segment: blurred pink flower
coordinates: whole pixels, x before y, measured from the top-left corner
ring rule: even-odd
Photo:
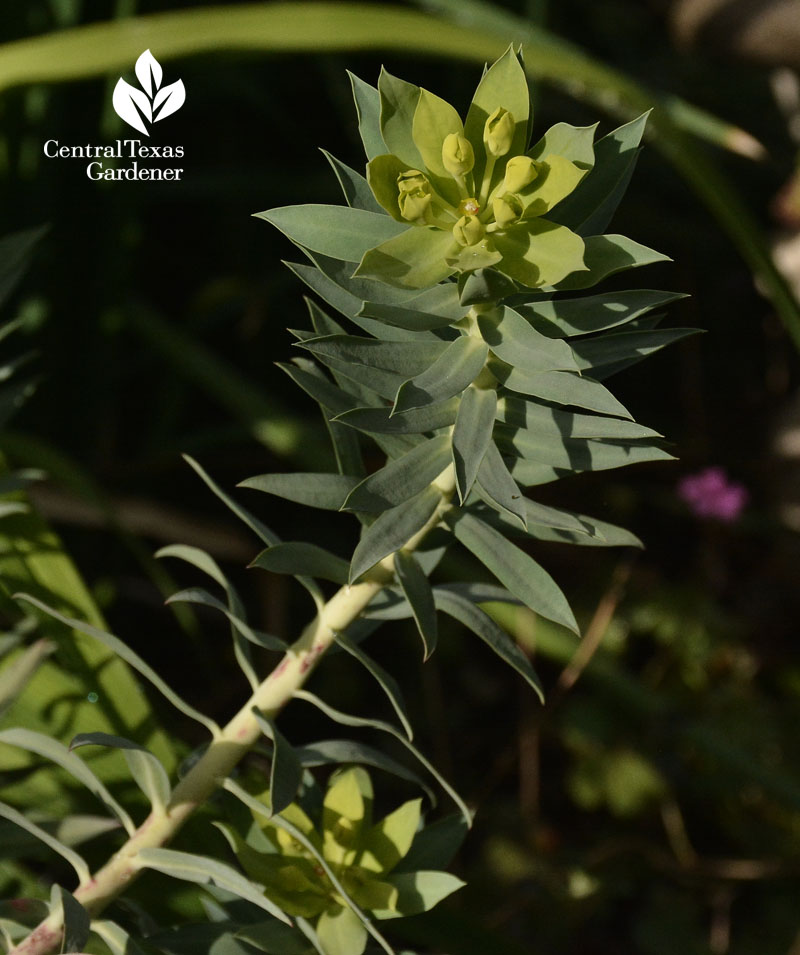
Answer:
[[[720,467],[709,467],[695,474],[686,476],[679,482],[677,490],[678,497],[685,502],[695,515],[702,518],[711,518],[727,523],[736,522],[750,497],[747,490],[742,484],[729,480],[724,469]]]

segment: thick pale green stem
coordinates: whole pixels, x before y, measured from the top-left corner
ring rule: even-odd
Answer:
[[[220,732],[203,755],[176,787],[165,811],[153,811],[129,840],[90,880],[76,889],[73,895],[94,918],[142,872],[137,856],[142,849],[160,847],[169,843],[190,815],[207,800],[261,736],[253,709],[274,717],[304,684],[325,652],[335,641],[336,635],[355,621],[374,597],[394,579],[394,555],[390,555],[373,568],[360,583],[343,587],[332,597],[289,649],[281,662],[264,681],[241,709]],[[60,948],[63,934],[63,917],[52,914],[7,955],[46,955]],[[404,545],[404,550],[415,550],[449,507],[455,484],[451,466],[434,483],[442,496],[440,506],[425,526]]]

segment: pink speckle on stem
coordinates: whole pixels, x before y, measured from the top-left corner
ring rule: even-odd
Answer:
[[[687,504],[694,515],[701,518],[712,519],[726,523],[732,523],[738,520],[749,498],[748,490],[741,484],[730,480],[722,467],[709,467],[695,474],[685,476],[678,484],[677,493],[678,497]]]

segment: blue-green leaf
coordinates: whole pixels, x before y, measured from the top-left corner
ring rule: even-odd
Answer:
[[[527,658],[509,635],[496,624],[494,620],[490,617],[471,600],[454,591],[438,588],[434,588],[434,597],[437,608],[455,618],[479,637],[505,662],[518,672],[535,691],[543,702],[544,696],[540,681]]]
[[[219,732],[218,724],[188,704],[171,689],[152,668],[124,643],[116,637],[86,623],[66,616],[51,608],[36,598],[25,594],[19,594],[16,598],[31,604],[68,627],[93,637],[121,658],[147,680],[178,710],[188,717],[200,723],[209,730],[213,737]]]
[[[507,389],[525,394],[558,404],[583,408],[609,415],[632,419],[632,415],[626,409],[605,386],[593,379],[568,372],[555,371],[530,374],[521,369],[490,360],[489,365],[491,371]]]
[[[86,910],[75,898],[72,894],[56,883],[51,888],[50,913],[55,916],[60,915],[63,922],[63,944],[62,951],[74,953],[82,952],[90,936],[90,917]]]
[[[624,236],[611,234],[590,236],[585,239],[585,251],[584,260],[588,271],[576,271],[554,284],[559,291],[584,289],[594,286],[606,278],[620,271],[661,262],[673,261],[669,257],[646,247]]]
[[[555,408],[537,401],[507,395],[498,402],[498,420],[517,428],[531,431],[542,437],[555,438],[596,438],[627,439],[658,438],[663,437],[657,431],[628,419],[567,411]]]
[[[77,779],[110,810],[122,824],[129,835],[133,834],[136,828],[131,818],[124,808],[119,804],[101,781],[83,760],[71,753],[62,743],[44,734],[21,728],[11,728],[0,732],[0,743],[19,747],[42,756],[59,765]]]
[[[393,414],[404,412],[445,400],[459,394],[476,379],[485,364],[488,354],[488,347],[476,338],[468,336],[461,336],[447,345],[445,349],[429,368],[417,376],[403,383],[398,391],[393,410]]]
[[[395,570],[402,590],[411,608],[417,628],[423,643],[425,661],[429,658],[436,647],[438,631],[436,613],[432,590],[428,578],[414,555],[401,550],[395,556]]]
[[[646,113],[632,121],[614,130],[596,143],[594,148],[595,162],[593,170],[578,187],[558,208],[552,217],[557,221],[584,234],[603,232],[609,223],[624,192],[636,161],[648,114]]]
[[[380,124],[380,98],[377,90],[372,86],[348,71],[348,75],[351,82],[358,120],[359,131],[368,159],[385,152],[386,146],[381,135]]]
[[[533,611],[576,632],[578,628],[574,616],[564,595],[547,572],[531,557],[506,539],[502,534],[472,515],[461,511],[457,516],[445,515],[457,539],[475,555],[497,578],[509,591],[520,599]]]
[[[433,516],[441,500],[441,496],[435,488],[429,487],[418,495],[382,513],[369,527],[365,529],[352,557],[350,572],[350,581],[354,582],[363,574],[384,558],[406,545],[410,539],[426,525]]]
[[[390,734],[402,744],[437,781],[457,805],[468,827],[472,825],[472,815],[464,802],[458,794],[415,746],[402,733],[389,723],[352,716],[335,709],[317,697],[304,690],[295,691],[294,698],[302,699],[318,707],[332,719],[344,725],[356,727],[370,727]],[[355,761],[351,759],[342,761]]]
[[[458,492],[462,503],[466,500],[471,490],[491,441],[497,405],[497,392],[493,389],[480,389],[470,385],[462,395],[452,435],[452,455]]]
[[[599,294],[573,299],[555,299],[518,306],[517,310],[545,334],[559,337],[585,334],[602,331],[634,320],[655,308],[686,297],[681,293],[650,290],[629,290]]]
[[[148,799],[155,811],[163,814],[166,810],[171,794],[171,789],[167,773],[160,761],[144,747],[130,740],[117,736],[100,732],[79,734],[72,739],[70,746],[71,751],[85,745],[98,745],[121,749],[132,775],[133,779]]]
[[[0,802],[0,818],[4,818],[15,824],[29,833],[60,855],[71,865],[78,877],[79,884],[83,885],[91,881],[91,874],[88,866],[84,859],[76,852],[62,843],[13,807]]]
[[[403,502],[425,490],[445,469],[450,464],[450,440],[448,435],[441,435],[424,441],[400,457],[390,461],[382,468],[365,479],[350,493],[343,505],[344,510],[382,512]]]
[[[296,244],[311,251],[357,264],[368,250],[406,232],[409,227],[398,223],[387,215],[341,206],[317,204],[300,205],[280,207],[255,214],[277,228]]]
[[[303,768],[299,759],[293,748],[277,728],[274,722],[254,707],[253,714],[262,732],[273,744],[269,790],[270,806],[272,813],[280,813],[293,802],[302,781]]]
[[[308,506],[328,510],[339,510],[348,494],[358,482],[358,478],[342,474],[301,472],[258,475],[240,482],[239,487],[251,488]]]
[[[477,493],[494,508],[517,522],[524,530],[527,522],[525,499],[511,474],[494,442],[488,447],[477,474]]]
[[[366,670],[370,673],[383,690],[401,722],[408,739],[413,741],[413,730],[408,717],[406,707],[400,687],[395,678],[363,651],[359,645],[342,633],[338,633],[336,637],[336,643],[363,665]]]
[[[344,163],[339,160],[323,149],[323,153],[333,169],[341,186],[345,199],[350,207],[381,214],[383,210],[375,198],[365,177],[360,174]]]
[[[416,434],[434,431],[450,426],[455,422],[459,404],[459,398],[452,398],[442,402],[398,414],[392,414],[390,408],[357,408],[337,416],[336,421],[367,433]]]
[[[263,891],[246,877],[231,867],[214,859],[196,854],[161,848],[146,848],[140,850],[133,859],[133,864],[138,868],[150,868],[161,872],[174,878],[194,883],[216,886],[265,910],[281,921],[291,925],[289,918],[273,903],[264,895]]]
[[[299,576],[304,575],[314,578],[320,578],[344,585],[348,580],[349,565],[347,561],[312,543],[300,542],[285,542],[263,550],[251,563],[249,567],[257,567],[275,573]]]
[[[477,320],[482,337],[497,357],[529,374],[558,370],[577,371],[578,365],[569,344],[561,340],[548,337],[538,332],[522,315],[506,306],[481,314]]]
[[[615,370],[635,363],[671,344],[689,336],[700,333],[702,329],[684,328],[620,332],[587,339],[582,339],[573,343],[573,350],[581,370],[590,372],[597,377],[601,377],[604,370],[610,366],[614,366]]]

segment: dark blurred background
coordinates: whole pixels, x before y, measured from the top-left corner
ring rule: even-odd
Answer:
[[[627,283],[691,293],[671,308],[666,324],[707,330],[619,375],[614,390],[636,418],[666,434],[679,461],[575,477],[541,489],[541,499],[628,526],[646,542],[643,554],[542,545],[537,553],[573,602],[588,639],[599,645],[587,666],[565,634],[522,616],[512,622],[548,688],[543,709],[516,678],[453,628],[424,669],[411,631],[394,624],[371,641],[372,651],[401,678],[423,747],[478,811],[476,826],[455,866],[470,886],[421,922],[397,924],[413,944],[457,955],[800,954],[800,668],[797,647],[800,594],[800,374],[787,319],[763,294],[717,214],[655,141],[646,148],[613,228],[670,255],[674,262],[627,276]],[[244,567],[259,547],[180,459],[190,452],[228,489],[252,474],[332,466],[317,409],[273,365],[293,354],[287,327],[305,327],[304,290],[280,261],[299,257],[286,240],[250,214],[280,204],[339,201],[337,182],[318,146],[356,167],[363,162],[346,69],[374,84],[381,64],[465,108],[480,74],[480,65],[417,52],[410,42],[406,50],[287,53],[214,51],[163,62],[166,80],[183,79],[187,104],[154,132],[153,141],[185,146],[181,182],[92,182],[79,159],[46,159],[41,145],[101,143],[133,135],[110,109],[114,77],[15,86],[0,97],[0,202],[4,232],[50,224],[14,303],[37,359],[38,389],[0,443],[13,464],[43,466],[51,475],[33,499],[58,531],[116,631],[219,720],[242,699],[222,619],[203,614],[175,618],[162,602],[172,583],[149,555],[164,542],[187,541],[211,551],[246,594],[254,624],[289,638],[312,610],[296,585]],[[494,7],[562,38],[660,97],[675,95],[745,131],[765,150],[692,143],[757,223],[751,237],[800,289],[800,185],[796,178],[800,123],[800,3],[709,0],[510,0]],[[107,20],[212,6],[195,0],[33,0],[3,6],[0,25],[4,42]],[[577,81],[536,84],[537,131],[562,121],[609,130],[621,120],[612,95]],[[240,498],[282,536],[320,543],[344,553],[356,538],[351,518],[287,506],[244,490]],[[717,518],[698,514],[679,485],[709,467],[718,468],[747,504]],[[318,676],[316,690],[348,710],[382,713],[384,702],[348,668],[334,659]],[[315,738],[320,727],[290,712],[285,729],[293,743]],[[433,4],[434,13],[464,19],[474,5]],[[197,582],[190,571],[172,568],[175,587]]]

